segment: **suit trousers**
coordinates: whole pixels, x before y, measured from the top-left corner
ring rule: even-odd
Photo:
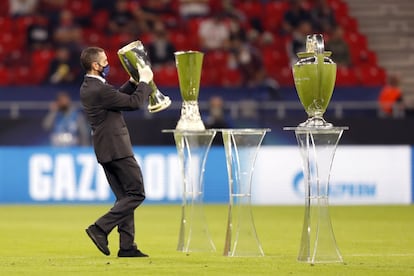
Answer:
[[[107,179],[112,190],[116,197],[116,201],[113,207],[104,215],[97,220],[95,224],[108,234],[117,226],[120,237],[120,249],[131,249],[134,245],[135,228],[134,221],[134,210],[145,200],[145,193],[142,174],[141,170],[135,158],[131,156],[101,164],[105,172]]]

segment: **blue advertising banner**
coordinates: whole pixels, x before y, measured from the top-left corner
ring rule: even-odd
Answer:
[[[105,177],[103,170],[97,162],[92,148],[66,148],[40,147],[1,147],[0,152],[0,203],[112,203],[114,198]],[[170,203],[181,202],[182,194],[182,181],[178,158],[175,147],[134,147],[135,156],[142,168],[147,196],[146,203]],[[227,202],[228,196],[227,179],[224,152],[221,148],[212,148],[206,166],[205,183],[209,183],[205,188],[205,202]]]
[[[115,201],[101,166],[97,163],[92,147],[69,148],[36,147],[0,147],[0,204],[68,204],[101,203],[110,204]],[[409,146],[340,146],[337,151],[331,175],[330,188],[330,203],[335,204],[409,204],[414,202],[414,165],[412,161],[414,149]],[[253,177],[252,192],[252,204],[303,204],[304,188],[304,181],[298,149],[294,146],[263,146],[258,155]],[[183,183],[178,156],[174,145],[163,147],[134,147],[135,157],[141,166],[144,178],[146,193],[146,203],[166,204],[171,203],[180,203],[182,199]],[[204,203],[227,203],[229,198],[227,172],[223,146],[211,147],[206,164],[204,178]]]

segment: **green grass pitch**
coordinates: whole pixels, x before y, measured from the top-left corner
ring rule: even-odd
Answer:
[[[0,206],[0,275],[202,275],[414,275],[414,206],[334,206],[330,208],[332,222],[338,244],[346,264],[317,264],[313,266],[296,261],[299,245],[303,215],[303,207],[295,206],[254,206],[253,210],[257,231],[265,252],[266,257],[222,257],[225,233],[226,205],[207,205],[205,209],[210,231],[217,248],[217,253],[193,253],[187,254],[176,251],[180,213],[180,205],[143,205],[137,209],[135,218],[136,222],[137,241],[140,248],[152,257],[141,259],[121,259],[116,257],[118,234],[115,230],[110,237],[110,247],[112,255],[108,257],[101,254],[90,241],[84,231],[86,227],[107,210],[110,206],[61,206]]]

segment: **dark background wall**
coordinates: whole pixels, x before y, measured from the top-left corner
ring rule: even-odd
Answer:
[[[57,92],[63,90],[68,91],[76,102],[79,98],[77,86],[61,87],[44,86],[42,87],[0,87],[0,102],[3,107],[0,111],[0,145],[47,145],[49,141],[48,133],[41,128],[41,123],[47,112],[47,103],[53,100]],[[376,111],[371,109],[349,110],[344,110],[342,118],[338,119],[335,115],[335,111],[331,109],[326,112],[326,119],[338,126],[349,126],[340,143],[347,144],[414,144],[414,118],[408,116],[404,118],[392,119],[379,118]],[[161,133],[161,129],[174,129],[180,115],[181,97],[177,88],[164,88],[159,89],[171,97],[176,108],[151,115],[144,111],[126,112],[125,117],[130,130],[132,143],[136,145],[166,145],[175,143],[171,135]],[[232,127],[266,127],[272,130],[266,137],[264,143],[277,145],[296,144],[293,133],[281,130],[286,126],[296,126],[307,118],[302,109],[294,110],[287,110],[283,118],[278,118],[276,110],[270,109],[264,112],[259,112],[257,118],[238,118],[232,119]],[[227,102],[237,102],[254,98],[259,105],[268,103],[266,91],[255,89],[201,87],[199,100],[205,104],[212,95],[219,95]],[[330,105],[346,102],[355,102],[359,104],[370,104],[375,103],[379,88],[336,88]],[[281,88],[280,99],[274,103],[299,102],[294,88]],[[7,103],[21,103],[28,102],[32,104],[32,108],[20,109],[16,117],[11,117],[12,113],[8,107]],[[200,111],[204,118],[208,115],[208,111],[204,106]],[[227,116],[231,117],[229,111]]]

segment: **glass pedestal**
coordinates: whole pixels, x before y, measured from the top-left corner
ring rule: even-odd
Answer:
[[[204,211],[203,204],[204,187],[203,179],[206,159],[213,140],[216,134],[216,130],[193,131],[171,130],[163,130],[163,132],[173,133],[179,158],[183,182],[182,212],[180,224],[180,229],[177,250],[184,252],[214,252],[216,249],[209,233]]]
[[[225,150],[228,175],[229,193],[228,219],[224,250],[224,256],[265,256],[256,232],[251,207],[251,193],[252,177],[256,159],[259,148],[266,133],[270,129],[221,129]]]
[[[313,128],[299,127],[283,129],[287,130],[294,130],[301,154],[303,165],[305,192],[305,213],[300,248],[298,258],[298,262],[315,263],[321,263],[344,262],[336,242],[329,213],[329,181],[332,164],[337,146],[343,132],[348,127]]]

